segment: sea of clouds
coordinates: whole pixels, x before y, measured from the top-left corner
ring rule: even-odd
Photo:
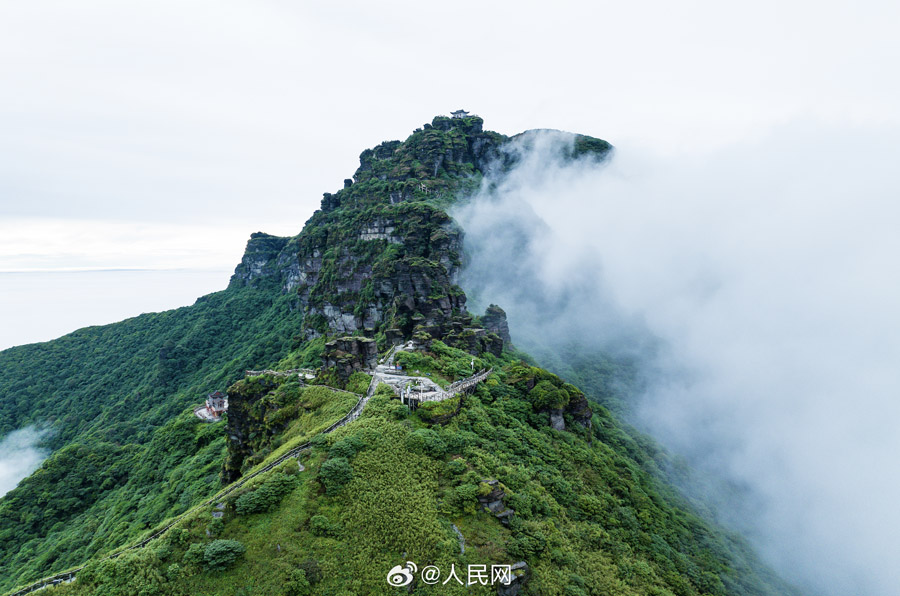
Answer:
[[[638,148],[620,147],[605,161],[559,159],[572,137],[554,132],[527,133],[513,145],[519,164],[505,175],[488,176],[479,195],[453,214],[464,228],[471,260],[462,282],[477,307],[496,302],[508,311],[514,343],[536,351],[575,341],[588,348],[641,357],[645,388],[630,404],[632,420],[705,473],[745,492],[738,502],[714,491],[701,496],[718,507],[720,517],[744,533],[784,577],[824,595],[900,594],[900,511],[895,502],[900,490],[900,366],[900,281],[897,260],[900,255],[900,184],[894,173],[900,138],[897,130],[836,129],[823,122],[797,122],[781,127],[751,143],[733,146],[702,158],[660,158]]]

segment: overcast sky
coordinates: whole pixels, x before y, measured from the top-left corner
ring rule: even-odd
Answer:
[[[192,302],[195,295],[224,287],[251,231],[297,234],[325,191],[335,191],[355,169],[359,152],[386,139],[402,138],[435,115],[463,107],[484,117],[488,128],[509,134],[540,127],[577,131],[664,155],[706,155],[733,144],[765,137],[771,129],[801,116],[832,124],[875,126],[898,121],[897,4],[885,2],[681,2],[328,2],[225,1],[71,2],[37,1],[0,4],[0,272],[30,272],[0,276],[0,347],[48,339],[78,327]],[[112,292],[77,300],[79,275],[46,279],[47,272],[74,269],[203,269],[193,283],[161,284],[151,275],[128,282],[140,289],[126,304]],[[52,299],[45,296],[48,283],[57,289]],[[57,308],[42,307],[67,295]]]

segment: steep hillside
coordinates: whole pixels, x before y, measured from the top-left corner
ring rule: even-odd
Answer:
[[[445,209],[479,187],[487,173],[499,176],[517,160],[507,137],[483,130],[481,118],[436,118],[403,141],[389,141],[360,154],[360,168],[341,190],[323,195],[322,206],[294,238],[254,233],[227,289],[200,299],[193,306],[79,331],[54,341],[0,352],[0,434],[33,423],[53,426],[52,454],[41,468],[0,501],[0,590],[87,563],[73,583],[53,589],[59,594],[395,594],[385,578],[393,567],[413,560],[419,567],[516,566],[512,586],[431,586],[418,577],[408,590],[420,593],[629,594],[783,594],[792,592],[760,564],[741,541],[702,520],[655,472],[669,463],[652,442],[622,426],[596,399],[608,403],[615,393],[615,369],[579,367],[586,394],[511,349],[505,315],[496,305],[479,317],[466,310],[466,295],[457,284],[463,261],[464,235]],[[231,400],[226,422],[203,423],[191,411],[209,391],[226,388]],[[601,161],[611,147],[603,141],[573,134],[565,158]],[[172,524],[160,538],[111,559],[104,556]],[[401,402],[395,393],[417,385],[435,401]],[[317,368],[313,375],[248,373],[248,369]],[[378,362],[395,345],[387,362],[402,366],[403,374]],[[480,369],[490,372],[458,384]]]

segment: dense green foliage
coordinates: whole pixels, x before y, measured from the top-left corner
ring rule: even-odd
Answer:
[[[300,339],[295,337],[303,320],[291,311],[290,297],[234,286],[227,290],[202,297],[192,306],[159,313],[144,314],[113,325],[85,328],[53,341],[11,348],[0,353],[0,435],[29,424],[52,424],[54,434],[49,443],[53,449],[88,435],[113,443],[150,442],[153,431],[184,411],[185,407],[202,401],[209,390],[223,389],[243,375],[245,369],[274,364],[299,345]]]
[[[5,587],[13,587],[16,577],[33,578],[50,570],[59,570],[80,564],[97,553],[107,552],[146,533],[165,519],[188,509],[220,488],[219,477],[225,455],[224,423],[207,424],[186,411],[155,432],[148,443],[120,446],[89,437],[59,450],[45,462],[40,469],[0,500],[0,546],[6,570],[16,569],[16,574],[6,571],[0,578]],[[282,432],[266,451],[279,453],[306,436],[329,425],[348,411],[357,400],[352,394],[336,394],[314,386],[296,393],[298,402],[309,408],[291,410],[293,418],[282,425]],[[278,485],[277,478],[261,488],[255,500],[247,498],[248,507],[268,508],[287,488]]]
[[[620,355],[615,357],[589,344],[573,342],[566,345],[554,352],[537,338],[525,338],[517,341],[531,356],[519,354],[530,361],[538,361],[543,366],[564,378],[590,395],[593,401],[618,414],[624,414],[627,410],[627,403],[631,397],[640,391],[641,383],[635,358]]]
[[[297,380],[281,376],[260,375],[246,378],[229,387],[230,397],[229,420],[233,432],[244,431],[239,446],[233,441],[223,468],[223,478],[238,477],[266,459],[269,455],[287,445],[294,443],[297,436],[319,430],[351,409],[358,399],[356,395],[348,393],[336,395],[322,386],[301,386]]]
[[[235,510],[238,515],[244,515],[268,511],[275,507],[287,493],[294,489],[295,479],[292,475],[274,474],[254,490],[244,494],[235,502]]]
[[[319,472],[318,477],[325,488],[327,494],[331,495],[339,493],[341,488],[351,480],[353,475],[349,462],[346,457],[333,457],[323,464]]]
[[[246,550],[241,542],[233,540],[227,540],[217,539],[206,545],[203,551],[203,561],[206,568],[212,571],[220,571],[225,569],[232,565]]]
[[[132,583],[149,594],[187,594],[280,593],[280,586],[291,585],[297,594],[391,594],[384,579],[389,568],[406,560],[464,570],[468,564],[503,564],[525,559],[534,572],[525,593],[550,596],[576,594],[643,594],[670,595],[790,593],[790,589],[765,572],[740,539],[715,530],[689,511],[678,495],[647,471],[665,463],[665,453],[637,443],[607,412],[599,408],[590,431],[575,424],[569,431],[554,431],[536,411],[527,385],[564,386],[553,374],[509,358],[493,362],[498,372],[468,397],[460,413],[445,425],[432,426],[394,399],[383,385],[359,420],[330,435],[305,458],[306,471],[286,463],[244,494],[228,500],[221,537],[206,537],[208,511],[201,512],[151,548],[156,555],[143,558],[146,568]],[[516,512],[507,528],[481,507],[477,498],[490,492],[485,480],[498,479],[505,492],[504,502]],[[272,483],[291,487],[269,513],[241,514],[240,505]],[[247,550],[227,571],[210,571],[206,553],[223,541],[239,541]],[[80,581],[59,590],[60,595],[104,594],[109,581],[94,574],[90,583]],[[431,587],[419,584],[415,594],[495,594],[487,587],[465,588],[452,584]],[[466,355],[444,348],[449,358],[431,352],[425,356],[446,367]],[[454,523],[466,539],[464,555],[450,524]],[[110,579],[122,576],[110,568],[105,573]],[[181,565],[177,574],[168,573],[173,564]],[[161,578],[156,584],[147,583],[147,577]]]

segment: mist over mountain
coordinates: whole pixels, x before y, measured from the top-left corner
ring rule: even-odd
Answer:
[[[612,151],[610,143],[585,135],[531,131],[512,138],[486,129],[478,116],[460,113],[423,124],[404,140],[385,141],[361,153],[355,174],[321,199],[321,206],[294,237],[253,232],[226,288],[180,308],[77,331],[52,341],[0,350],[0,433],[44,422],[53,429],[46,460],[0,499],[0,587],[17,596],[48,587],[61,596],[149,596],[203,594],[391,594],[400,585],[420,594],[580,596],[797,595],[801,592],[763,563],[745,539],[719,524],[703,503],[684,497],[669,475],[686,465],[618,416],[652,378],[640,364],[647,353],[666,354],[666,345],[623,308],[596,271],[598,253],[584,252],[570,265],[548,226],[533,217],[517,227],[494,226],[490,215],[455,220],[448,212],[482,206],[481,193],[543,192],[540,181],[549,163],[562,175],[552,181],[563,197],[574,180],[570,169],[605,169]],[[528,283],[517,298],[483,307],[459,283],[490,267],[508,289],[511,272]],[[554,256],[553,266],[541,268],[526,246],[482,268],[477,221],[505,234],[506,247],[532,242],[539,255]],[[453,569],[467,571],[477,581],[436,585],[426,568],[451,582]],[[505,580],[478,580],[478,568],[506,568]],[[533,356],[523,351],[528,333],[546,335]],[[589,346],[579,344],[587,332],[597,337]],[[545,328],[529,327],[522,312]]]
[[[602,351],[633,367],[624,409],[632,421],[709,475],[693,487],[696,494],[716,507],[719,518],[749,535],[771,563],[787,577],[823,594],[898,594],[900,514],[892,501],[900,488],[900,475],[892,461],[900,449],[897,431],[900,342],[900,289],[894,273],[900,248],[900,210],[893,162],[900,148],[896,129],[836,129],[812,120],[784,126],[757,140],[699,159],[658,158],[638,147],[621,147],[601,164],[559,159],[560,151],[572,137],[546,131],[510,144],[519,165],[502,177],[486,178],[479,193],[452,213],[464,226],[471,262],[461,282],[477,304],[502,303],[508,312],[514,343],[562,374],[591,368],[591,353]]]
[[[0,442],[0,498],[16,486],[19,481],[36,470],[49,453],[38,445],[47,434],[34,427],[26,427],[7,434]]]

